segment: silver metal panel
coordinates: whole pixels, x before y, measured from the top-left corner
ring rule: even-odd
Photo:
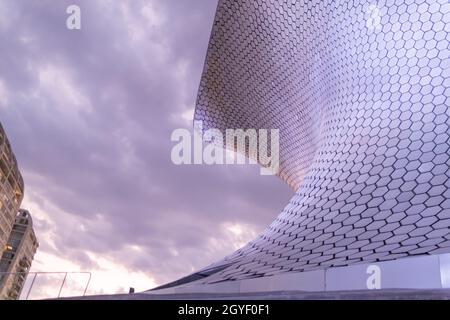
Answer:
[[[439,255],[440,270],[441,282],[442,288],[450,288],[450,254]]]
[[[438,256],[422,256],[424,257],[409,258],[401,259],[379,263],[357,265],[338,268],[331,268],[326,271],[326,290],[332,291],[337,290],[385,289],[404,288],[418,289],[435,288],[441,288],[441,280]]]
[[[450,252],[450,61],[450,3],[446,0],[405,1],[401,0],[359,1],[334,0],[292,1],[282,0],[220,0],[213,28],[196,106],[195,120],[203,122],[204,129],[251,128],[280,129],[280,170],[277,174],[296,191],[295,196],[265,232],[253,241],[216,265],[228,265],[224,269],[203,279],[204,283],[245,279],[282,273],[301,272],[394,260],[407,257]],[[427,286],[408,268],[403,273],[395,265],[386,269],[385,286],[397,285],[394,275],[411,275],[411,286]],[[362,282],[364,270],[357,266],[351,279]],[[427,262],[417,268],[433,268]],[[424,277],[433,285],[436,279]]]

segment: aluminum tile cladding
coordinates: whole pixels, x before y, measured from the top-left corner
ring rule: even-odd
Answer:
[[[271,225],[256,239],[215,265],[218,272],[210,272],[199,281],[209,283],[344,266],[358,263],[392,260],[410,256],[450,252],[450,119],[450,4],[448,0],[386,0],[372,1],[326,0],[219,0],[200,86],[194,119],[203,122],[203,127],[224,130],[228,128],[275,128],[280,130],[280,167],[278,175],[297,192]]]

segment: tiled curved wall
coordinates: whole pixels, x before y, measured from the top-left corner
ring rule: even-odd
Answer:
[[[280,128],[280,176],[297,192],[283,211],[261,236],[216,265],[230,265],[202,280],[208,283],[347,265],[363,262],[391,260],[407,256],[450,252],[450,5],[448,0],[388,0],[372,1],[322,0],[220,0],[213,28],[203,76],[201,81],[195,115],[195,120],[202,120],[205,128]]]

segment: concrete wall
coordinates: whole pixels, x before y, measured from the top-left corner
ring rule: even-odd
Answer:
[[[215,284],[206,284],[197,283],[166,289],[145,292],[149,294],[205,293],[237,293],[283,291],[331,291],[377,289],[429,289],[450,288],[450,254],[442,254],[407,258],[384,262],[363,264],[297,273],[288,273],[280,275],[244,280],[223,282]]]

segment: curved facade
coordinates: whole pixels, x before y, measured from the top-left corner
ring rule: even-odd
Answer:
[[[39,245],[33,227],[33,221],[30,213],[26,210],[21,209],[15,216],[14,224],[8,240],[8,244],[9,248],[3,252],[0,261],[0,273],[6,273],[0,276],[0,299],[9,300],[14,300],[19,299],[26,280],[27,276],[32,264],[33,258]]]
[[[450,5],[447,0],[407,1],[402,0],[358,1],[317,0],[311,1],[272,0],[220,0],[213,28],[198,97],[194,120],[203,121],[204,129],[213,128],[276,128],[280,130],[280,169],[278,175],[297,192],[284,210],[258,238],[222,261],[179,282],[213,283],[332,268],[357,264],[394,260],[412,256],[450,253]]]
[[[23,198],[24,190],[24,183],[17,164],[16,160],[5,132],[0,123],[0,206],[0,252],[3,252],[14,223],[16,216]]]

